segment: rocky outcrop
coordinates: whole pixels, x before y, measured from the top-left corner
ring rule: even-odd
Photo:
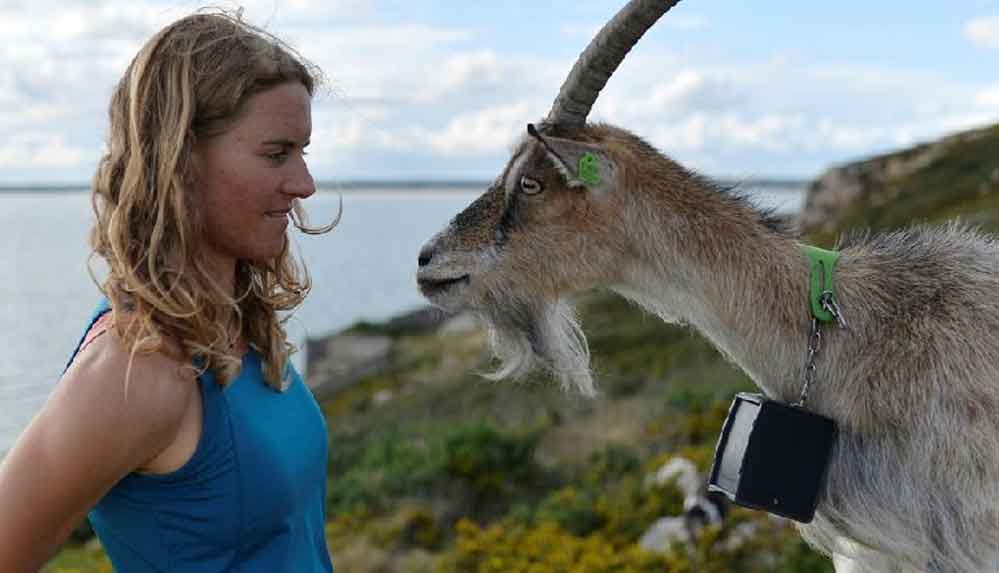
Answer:
[[[953,135],[937,141],[829,169],[810,185],[804,206],[798,217],[798,227],[807,234],[827,235],[851,224],[878,227],[889,227],[904,219],[933,219],[935,206],[964,202],[999,189],[999,159],[994,152],[999,139],[999,126],[990,126]],[[906,208],[904,199],[914,199],[909,202],[923,210],[913,212]]]
[[[866,160],[829,169],[810,185],[805,203],[799,217],[799,223],[804,230],[827,230],[835,223],[837,213],[861,197],[867,198],[877,202],[885,202],[891,198],[884,196],[887,182],[892,179],[907,176],[929,165],[942,154],[946,146],[941,144],[926,144],[903,152],[879,156]]]
[[[397,316],[381,324],[359,323],[341,332],[320,338],[306,340],[306,380],[318,402],[322,402],[366,378],[389,370],[394,364],[395,347],[400,337],[425,335],[438,332],[447,333],[468,333],[478,326],[468,314],[453,315],[432,307],[426,307]]]
[[[321,402],[366,377],[382,372],[390,366],[393,347],[393,338],[382,335],[362,335],[342,334],[315,341],[308,341],[308,356],[307,379],[317,400]],[[315,359],[314,352],[318,355]]]
[[[435,331],[443,324],[455,316],[436,307],[427,306],[411,312],[405,313],[391,319],[383,326],[385,333],[393,336],[406,335],[417,335],[430,333]]]
[[[645,487],[661,487],[672,483],[684,497],[684,511],[682,515],[674,516],[665,516],[654,522],[639,540],[639,546],[648,551],[665,552],[676,544],[693,545],[704,526],[720,523],[727,513],[729,502],[720,494],[707,493],[705,489],[706,479],[700,474],[692,461],[678,456],[673,458],[645,479]]]

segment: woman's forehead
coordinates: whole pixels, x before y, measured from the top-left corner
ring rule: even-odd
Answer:
[[[307,140],[311,134],[311,97],[304,86],[296,81],[275,86],[252,96],[247,102],[246,109],[234,126],[235,131],[257,134],[270,138],[279,138],[303,141]]]

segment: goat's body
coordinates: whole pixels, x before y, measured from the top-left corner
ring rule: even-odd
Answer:
[[[852,327],[827,337],[819,382],[813,404],[841,421],[842,431],[828,478],[826,495],[815,524],[804,528],[805,536],[824,549],[834,549],[834,535],[845,535],[865,546],[887,552],[896,562],[903,555],[919,570],[996,572],[999,555],[999,289],[999,249],[994,241],[955,226],[934,229],[920,228],[878,237],[845,249],[837,279],[842,305]]]
[[[855,240],[843,247],[834,286],[849,328],[824,327],[815,386],[811,390],[808,407],[839,421],[841,431],[815,522],[801,528],[806,538],[826,552],[853,557],[855,571],[902,571],[995,572],[999,549],[999,245],[992,239],[955,225],[938,228],[923,227]],[[704,229],[683,228],[683,249],[667,233],[677,233],[676,213],[654,201],[632,211],[632,229],[640,229],[645,244],[616,290],[669,321],[689,323],[707,337],[771,396],[786,401],[796,400],[801,390],[810,323],[807,293],[808,267],[794,240],[769,231],[743,206],[716,200],[712,217]],[[685,189],[688,194],[718,193],[702,187]]]

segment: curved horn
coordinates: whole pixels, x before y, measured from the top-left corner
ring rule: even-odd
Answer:
[[[627,54],[642,36],[664,13],[677,4],[680,0],[631,0],[602,28],[580,55],[555,100],[547,118],[548,123],[577,127],[584,125],[587,116],[600,91]]]

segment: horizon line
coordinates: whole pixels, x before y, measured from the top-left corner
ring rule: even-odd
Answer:
[[[335,179],[316,181],[317,190],[326,190],[339,188],[372,189],[388,187],[407,189],[418,189],[441,188],[453,189],[486,188],[492,183],[488,179],[439,179],[429,178],[391,179]],[[783,176],[736,177],[726,176],[708,176],[711,180],[724,184],[752,184],[779,187],[798,187],[807,186],[814,178]],[[91,189],[90,183],[78,182],[8,182],[0,181],[0,192],[21,191],[44,192],[82,191]]]

